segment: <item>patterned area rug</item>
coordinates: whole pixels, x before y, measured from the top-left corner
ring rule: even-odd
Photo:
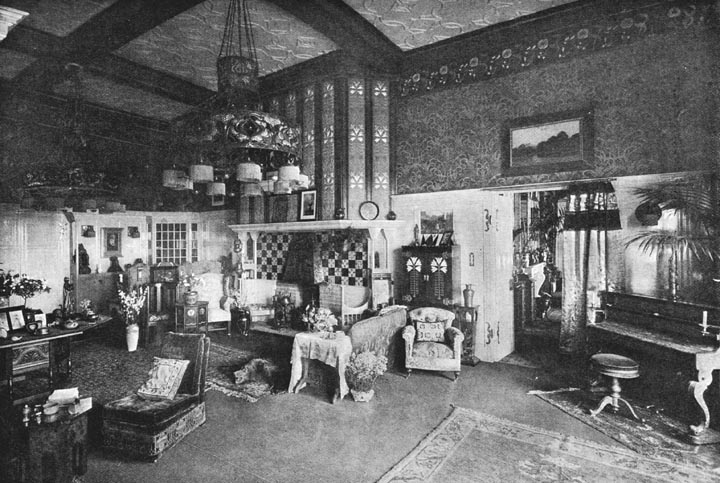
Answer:
[[[700,446],[689,444],[686,438],[688,426],[660,412],[629,401],[643,422],[632,419],[626,408],[621,407],[617,415],[606,409],[594,417],[589,414],[589,409],[597,407],[604,393],[593,393],[579,389],[569,389],[548,392],[532,391],[533,394],[638,453],[649,457],[666,459],[679,464],[720,468],[720,455],[717,445]]]
[[[691,466],[681,465],[667,460],[651,458],[621,447],[612,447],[461,408],[456,409],[407,456],[380,479],[380,483],[395,482],[424,482],[527,481],[562,481],[585,482],[627,481],[639,482],[671,481],[677,483],[718,481],[720,474]]]
[[[73,368],[70,386],[77,386],[82,394],[92,396],[94,403],[101,405],[134,392],[145,382],[152,364],[152,360],[157,351],[152,348],[148,350],[140,348],[134,352],[128,352],[125,348],[106,344],[96,341],[84,341],[73,345]],[[271,386],[252,382],[240,385],[235,385],[233,373],[239,369],[256,356],[253,352],[229,347],[218,344],[211,344],[206,384],[206,389],[221,391],[226,394],[252,402],[257,402],[258,398],[271,392]]]

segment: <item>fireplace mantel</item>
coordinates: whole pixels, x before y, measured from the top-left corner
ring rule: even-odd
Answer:
[[[251,224],[236,224],[227,226],[237,234],[238,238],[246,247],[249,241],[254,247],[257,242],[259,233],[278,233],[319,232],[350,229],[355,230],[368,230],[368,247],[369,253],[378,253],[378,265],[372,268],[379,270],[388,270],[390,261],[388,248],[389,246],[388,233],[404,227],[406,222],[399,220],[326,220],[322,221],[289,222],[277,223]],[[243,265],[254,270],[255,261],[246,259]],[[257,253],[254,248],[251,253]]]
[[[365,229],[370,231],[372,238],[372,232],[380,230],[391,230],[399,228],[404,225],[404,221],[394,220],[325,220],[323,221],[287,222],[277,223],[251,224],[239,224],[229,225],[227,226],[238,234],[245,233],[312,232],[352,229]]]

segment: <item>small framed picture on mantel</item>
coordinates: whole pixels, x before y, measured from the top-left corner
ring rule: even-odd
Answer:
[[[316,190],[308,190],[300,192],[299,217],[299,221],[307,221],[316,220],[317,200],[317,194]]]

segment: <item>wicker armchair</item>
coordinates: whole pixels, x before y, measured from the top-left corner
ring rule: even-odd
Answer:
[[[454,381],[459,377],[461,366],[462,344],[464,337],[460,330],[451,326],[456,316],[453,312],[444,309],[432,307],[424,307],[411,310],[408,314],[411,324],[404,327],[402,336],[405,342],[406,353],[406,368],[408,377],[413,369],[454,372]]]

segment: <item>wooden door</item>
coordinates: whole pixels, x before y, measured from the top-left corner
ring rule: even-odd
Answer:
[[[481,361],[492,362],[498,361],[514,351],[513,293],[511,284],[513,263],[512,228],[513,216],[513,195],[490,192],[481,193],[481,200],[479,213],[482,238],[482,254],[481,261],[482,267],[481,302],[478,317],[476,345],[476,355]]]

